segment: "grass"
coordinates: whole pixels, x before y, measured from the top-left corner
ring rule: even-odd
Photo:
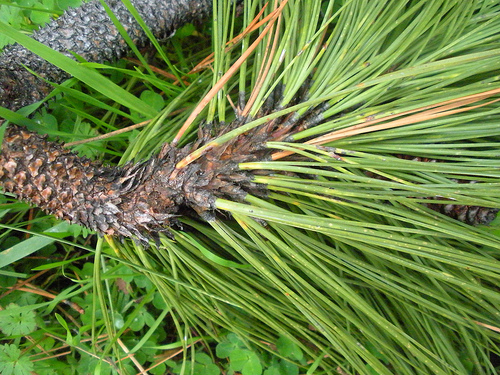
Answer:
[[[299,130],[290,138],[265,145],[274,151],[271,159],[240,163],[240,170],[255,171],[254,182],[269,189],[267,197],[247,196],[245,202],[217,199],[218,218],[206,221],[191,217],[181,217],[182,228],[172,228],[173,238],[161,237],[161,245],[144,248],[131,241],[97,237],[74,226],[64,224],[6,196],[3,201],[2,246],[17,255],[2,262],[3,285],[16,288],[3,291],[2,306],[17,304],[0,312],[0,316],[15,316],[28,309],[36,315],[17,319],[37,323],[5,335],[2,355],[23,358],[16,348],[24,350],[32,367],[69,365],[76,374],[89,364],[109,373],[204,373],[235,370],[247,374],[337,373],[342,374],[494,374],[498,371],[489,356],[498,354],[499,250],[498,223],[488,227],[465,224],[431,209],[426,203],[467,205],[500,208],[498,176],[499,127],[498,90],[500,6],[488,1],[458,2],[442,0],[432,2],[380,1],[306,2],[290,1],[264,4],[246,0],[241,15],[233,22],[234,9],[225,2],[214,1],[214,23],[156,48],[151,66],[120,62],[116,67],[68,61],[7,27],[1,32],[41,53],[78,78],[57,86],[46,107],[39,109],[30,125],[68,142],[90,139],[76,150],[114,164],[149,158],[167,141],[184,145],[196,139],[198,126],[221,126],[245,115],[248,121],[193,151],[179,168],[201,157],[210,149],[265,123],[296,123]],[[56,291],[50,295],[23,290],[32,277],[39,289]],[[213,62],[202,71],[189,71],[213,52]],[[30,121],[8,112],[4,116],[13,122]],[[114,132],[136,123],[142,123],[126,132]],[[48,353],[56,348],[62,353],[55,359]],[[266,101],[279,91],[274,104]]]

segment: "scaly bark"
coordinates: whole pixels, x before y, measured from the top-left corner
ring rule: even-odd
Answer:
[[[32,38],[72,58],[71,51],[91,62],[113,61],[129,53],[129,48],[109,17],[99,0],[94,0],[75,9],[70,9],[57,19],[34,33]],[[0,106],[14,110],[43,99],[51,90],[51,86],[29,72],[24,65],[49,81],[59,83],[69,78],[69,75],[21,46],[17,44],[6,48],[0,58]],[[211,15],[212,0],[130,0],[140,15],[157,39],[163,40],[173,35],[178,28],[189,22],[198,22],[207,18]],[[106,2],[137,46],[142,47],[149,44],[148,37],[128,10],[120,0],[107,0]]]
[[[271,137],[265,128],[258,129],[250,134],[243,135],[222,146],[213,148],[200,159],[179,170],[175,170],[175,165],[190,152],[190,147],[178,149],[165,145],[159,155],[141,163],[135,164],[130,163],[120,167],[107,167],[78,156],[65,148],[60,144],[15,125],[7,127],[0,155],[0,184],[5,191],[13,193],[20,199],[31,203],[61,219],[80,224],[104,234],[138,238],[144,242],[162,232],[168,232],[168,227],[174,224],[176,216],[194,213],[206,218],[213,212],[215,200],[219,197],[240,201],[245,197],[246,193],[261,194],[263,188],[251,183],[252,175],[238,169],[238,163],[264,159],[270,151],[262,147],[262,142]]]
[[[500,210],[496,208],[492,208],[476,206],[447,204],[426,204],[426,206],[438,212],[462,222],[472,225],[489,225],[493,221]]]

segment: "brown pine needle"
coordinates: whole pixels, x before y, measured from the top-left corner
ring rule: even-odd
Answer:
[[[111,132],[94,137],[78,141],[70,142],[65,144],[66,147],[70,147],[95,141],[97,141],[109,138],[115,135],[121,134],[136,129],[143,127],[148,124],[153,120],[150,119],[143,122],[129,126],[125,128],[116,130]]]
[[[175,147],[179,142],[181,138],[192,123],[205,107],[222,88],[261,42],[266,34],[271,30],[272,26],[282,11],[288,0],[284,0],[279,7],[271,13],[272,17],[270,19],[268,24],[259,36],[228,70],[212,89],[207,94],[193,111],[181,128],[173,140],[171,145]],[[189,156],[177,164],[176,169],[180,169],[187,165],[195,159],[190,160]]]
[[[473,322],[479,325],[489,329],[496,332],[500,333],[500,328],[498,327],[483,323],[482,323],[478,321],[475,321]]]
[[[264,24],[272,17],[272,13],[260,21],[258,20],[262,15],[268,4],[266,3],[254,19],[250,23],[243,32],[238,35],[226,43],[225,53],[229,52],[233,48],[243,39],[254,31],[261,27]],[[189,73],[190,74],[206,69],[214,60],[214,53],[211,53],[204,59],[193,68]]]
[[[338,130],[310,140],[304,144],[317,145],[322,145],[337,140],[365,133],[367,133],[404,126],[438,118],[478,108],[500,101],[500,99],[496,99],[482,104],[466,107],[462,107],[474,103],[500,93],[500,89],[496,89],[485,92],[471,95],[407,111],[402,113],[364,122],[344,129]],[[280,151],[272,155],[272,160],[278,160],[294,153],[291,151]],[[407,115],[416,112],[420,112],[415,114],[379,125],[373,126],[375,124],[395,118]]]
[[[120,338],[117,338],[117,342],[127,356],[121,358],[120,361],[122,361],[128,358],[132,359],[131,360],[140,372],[136,375],[148,375],[147,371],[146,371],[135,357],[135,353],[130,353],[129,349],[127,347]]]
[[[40,295],[49,299],[55,299],[58,297],[55,294],[48,292],[33,285],[28,283],[25,287],[9,287],[6,289],[14,289],[20,291],[31,293],[35,294]],[[60,302],[63,302],[67,304],[76,311],[81,314],[85,313],[83,308],[82,308],[77,304],[68,300],[63,300]]]
[[[270,47],[271,39],[268,40],[268,42],[263,59],[266,63],[261,65],[261,69],[255,85],[253,89],[249,99],[241,115],[244,117],[248,115],[254,103],[258,96],[266,78],[271,67],[276,50],[279,38],[279,34],[281,22],[281,13],[278,18],[277,26],[275,31],[275,35],[272,41],[272,47]]]
[[[165,77],[174,81],[173,83],[174,85],[178,85],[179,83],[176,76],[150,64],[148,64],[148,67],[154,72]],[[143,64],[137,59],[129,57],[125,57],[125,60],[129,61],[139,66],[143,66]],[[189,86],[190,84],[191,83],[184,79],[183,80],[184,85]]]
[[[18,280],[17,284],[12,287],[6,289],[8,289],[7,291],[0,295],[0,300],[9,294],[19,289],[20,288],[25,286],[29,284],[34,280],[49,271],[49,269],[45,269],[36,273],[36,274],[23,281]]]
[[[187,344],[185,348],[183,347],[179,349],[173,349],[165,351],[163,354],[157,355],[155,357],[155,363],[145,370],[145,371],[149,371],[153,369],[164,362],[173,358],[180,354],[194,345],[201,341],[201,339],[198,339],[189,344]]]
[[[103,140],[111,137],[117,135],[141,128],[145,126],[153,120],[151,119],[120,129],[104,134],[94,137],[78,141],[70,142],[65,144],[66,147],[70,147],[82,144],[90,143],[91,142]],[[185,107],[171,112],[168,116],[169,117],[179,114],[189,108]]]

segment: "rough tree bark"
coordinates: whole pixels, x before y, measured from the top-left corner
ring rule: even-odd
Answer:
[[[213,212],[215,200],[220,197],[237,201],[242,201],[248,192],[259,195],[263,192],[261,186],[252,183],[252,174],[238,169],[238,163],[265,159],[271,151],[262,146],[267,140],[283,138],[274,135],[271,125],[261,127],[210,150],[198,160],[181,169],[175,169],[175,165],[192,151],[190,146],[178,150],[166,144],[158,155],[142,163],[125,165],[121,167],[105,167],[100,164],[78,156],[55,142],[50,142],[45,138],[15,125],[7,127],[0,157],[0,184],[6,191],[16,194],[20,199],[34,204],[61,219],[80,224],[104,234],[126,237],[134,236],[145,242],[150,238],[157,238],[158,233],[167,232],[177,216],[194,213],[208,219]]]
[[[129,48],[109,17],[99,0],[94,0],[75,9],[70,9],[57,19],[34,33],[32,38],[72,58],[74,52],[91,62],[113,61],[129,53]],[[51,86],[29,72],[24,65],[49,81],[59,83],[67,79],[69,75],[18,44],[6,48],[0,58],[0,106],[14,110],[43,99],[51,90]],[[178,28],[189,22],[198,22],[208,18],[211,13],[212,0],[130,0],[156,38],[163,40],[173,35]],[[145,33],[123,3],[119,0],[107,0],[106,2],[137,46],[142,47],[149,44],[149,40]]]
[[[84,225],[101,233],[123,236],[136,236],[145,241],[149,235],[163,231],[174,221],[179,212],[193,205],[200,212],[210,208],[216,197],[209,191],[221,182],[212,181],[216,168],[200,174],[201,165],[195,164],[182,171],[174,182],[168,178],[176,163],[187,154],[187,149],[175,149],[165,146],[162,154],[138,165],[128,164],[122,167],[104,167],[85,158],[81,158],[46,138],[11,124],[6,131],[0,154],[0,184],[6,192],[12,192],[21,199],[34,204],[59,218]],[[114,25],[99,0],[94,0],[75,9],[70,9],[60,17],[32,35],[34,39],[72,58],[74,52],[89,61],[102,63],[119,59],[129,52],[129,47]],[[14,111],[44,98],[51,90],[51,86],[28,71],[25,66],[49,81],[59,83],[69,78],[68,74],[21,46],[16,44],[6,48],[0,58],[0,105]],[[211,15],[212,0],[131,0],[133,5],[157,39],[163,40],[173,35],[178,28],[189,22],[200,22]],[[141,47],[149,45],[149,39],[138,23],[120,0],[105,0],[136,46]],[[235,186],[225,192],[237,199],[238,190]],[[237,164],[228,164],[219,170],[226,173]],[[223,194],[224,187],[216,194]]]

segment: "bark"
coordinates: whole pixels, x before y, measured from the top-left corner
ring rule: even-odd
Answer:
[[[56,20],[33,34],[34,39],[72,58],[70,51],[79,55],[91,62],[113,61],[127,54],[130,49],[115,27],[99,0],[94,0],[78,8],[69,10]],[[43,99],[51,90],[51,86],[39,79],[24,68],[26,66],[47,80],[58,83],[70,78],[68,74],[53,66],[20,45],[17,44],[6,48],[0,58],[0,106],[14,110]],[[211,13],[212,0],[132,0],[132,3],[157,39],[163,40],[173,35],[178,28],[189,22],[198,22],[208,18]],[[136,21],[120,0],[107,0],[106,2],[137,46],[142,47],[149,44],[149,39]]]
[[[472,225],[489,225],[496,217],[500,209],[486,207],[448,204],[426,204],[426,206],[445,215],[465,223]]]
[[[83,225],[100,233],[125,237],[137,237],[144,242],[151,238],[156,238],[159,232],[168,232],[168,227],[176,224],[176,216],[196,214],[206,219],[213,213],[215,200],[220,197],[238,201],[243,200],[247,192],[260,195],[264,192],[261,187],[251,183],[252,175],[238,169],[238,163],[265,159],[270,152],[261,145],[270,137],[267,127],[241,136],[222,146],[214,147],[200,159],[179,170],[174,166],[191,151],[191,146],[179,149],[165,145],[159,155],[145,162],[117,167],[107,167],[72,153],[60,144],[15,125],[11,125],[6,130],[0,156],[0,185],[8,192],[15,194],[19,199],[32,203],[60,219]]]

